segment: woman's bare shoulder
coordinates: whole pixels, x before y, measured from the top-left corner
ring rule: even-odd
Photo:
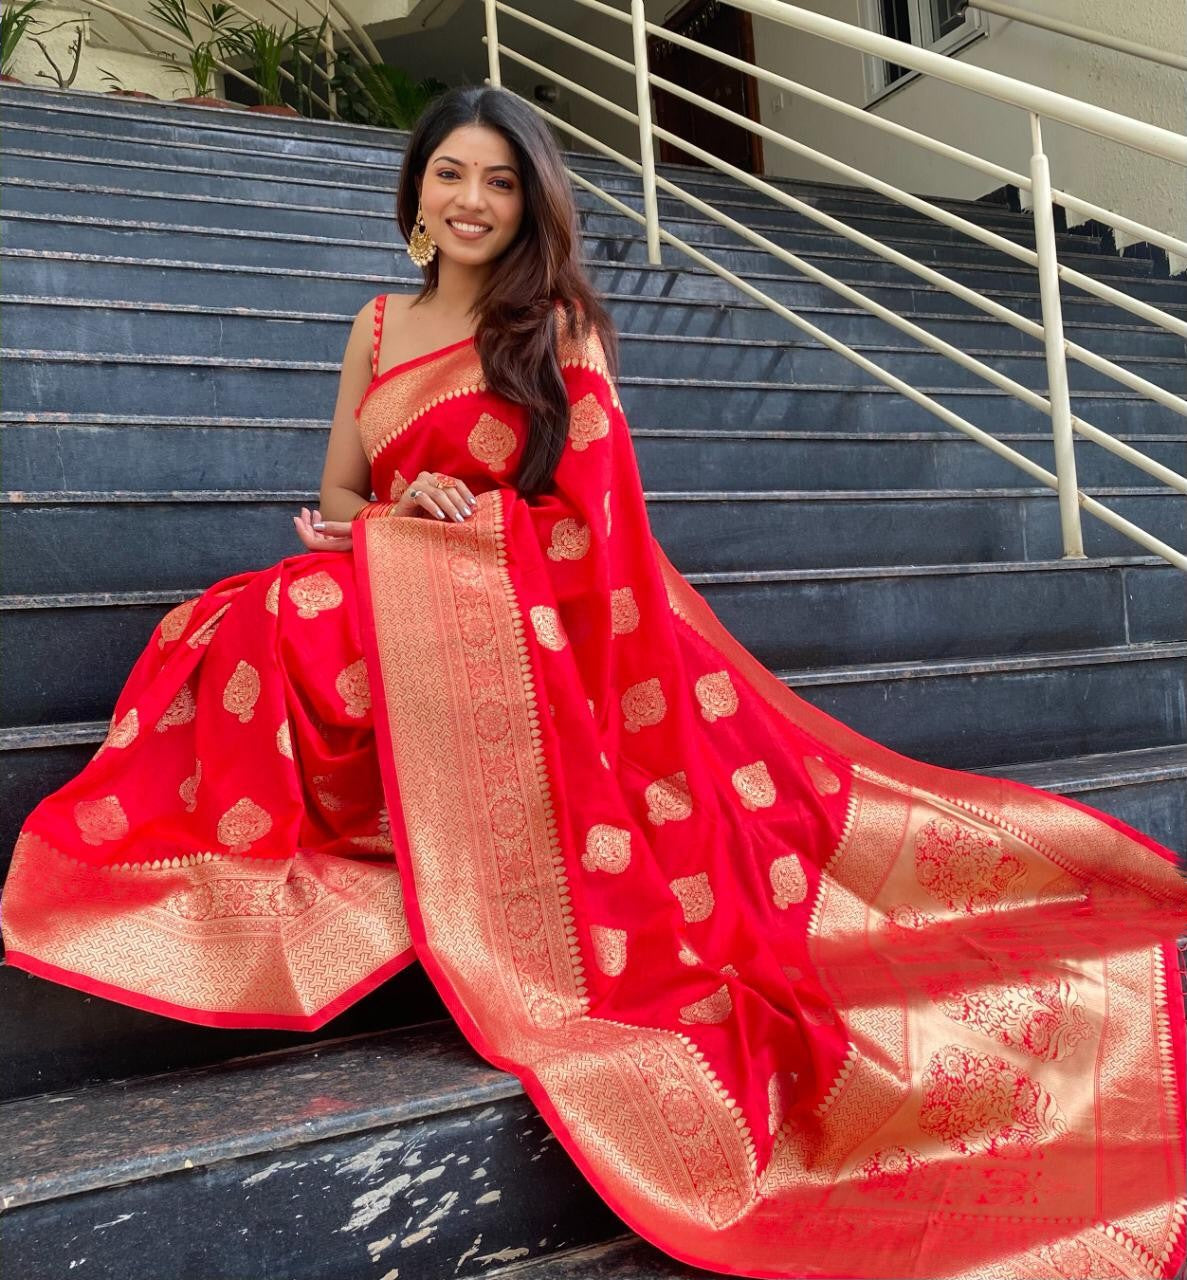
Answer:
[[[417,292],[397,292],[379,296],[385,297],[384,312],[384,319],[405,313],[418,296]],[[372,298],[361,306],[356,314],[356,321],[370,323],[374,315],[376,298]]]

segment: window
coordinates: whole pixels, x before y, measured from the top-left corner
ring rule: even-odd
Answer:
[[[861,23],[868,28],[891,37],[939,53],[952,53],[987,31],[984,15],[978,11],[965,11],[964,0],[860,0]],[[864,58],[868,102],[874,101],[918,74],[906,67],[868,55]]]

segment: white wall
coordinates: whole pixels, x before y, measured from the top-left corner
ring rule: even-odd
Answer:
[[[989,15],[989,34],[957,54],[962,60],[1180,132],[1187,123],[1187,96],[1182,73],[1082,42]],[[1187,234],[1187,183],[1183,169],[1051,121],[1043,127],[1055,186],[1172,234]],[[871,173],[915,191],[975,198],[998,185],[993,179],[909,145],[896,142],[868,126],[786,95],[783,111],[774,107],[775,90],[767,85],[760,90],[762,122]],[[1025,112],[921,76],[873,106],[871,111],[1026,173],[1029,166],[1029,123]],[[852,103],[864,105],[865,86],[861,56],[838,45],[806,36],[778,24],[755,18],[755,42],[763,66]],[[1182,0],[1149,0],[1123,5],[1114,0],[1078,0],[1073,6],[1056,0],[1012,0],[1019,7],[1079,21],[1087,27],[1168,49],[1187,48],[1187,9]],[[766,160],[769,173],[795,177],[828,178],[821,168],[767,144]],[[805,7],[844,21],[857,21],[859,0],[811,0]]]

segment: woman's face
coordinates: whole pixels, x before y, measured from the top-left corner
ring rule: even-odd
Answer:
[[[467,125],[454,130],[432,151],[421,180],[420,197],[424,221],[441,254],[463,266],[484,266],[496,260],[515,239],[524,214],[523,184],[513,150],[501,133],[483,125]]]

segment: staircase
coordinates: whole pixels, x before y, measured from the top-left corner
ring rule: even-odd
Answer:
[[[372,295],[414,282],[391,216],[401,137],[380,131],[5,87],[4,355],[0,717],[0,876],[20,824],[39,798],[80,770],[102,739],[118,689],[163,612],[220,578],[300,552],[288,516],[315,501],[340,358],[353,314]],[[658,540],[735,635],[802,695],[871,737],[926,761],[1012,777],[1084,800],[1183,850],[1187,844],[1187,607],[1182,574],[1086,518],[1087,562],[1062,562],[1056,496],[700,270],[649,266],[638,226],[581,195],[588,259],[623,334],[621,384]],[[419,965],[412,967],[314,1035],[212,1030],[154,1017],[0,967],[0,1148],[19,1154],[0,1178],[0,1239],[7,1276],[172,1280],[420,1280],[520,1272],[530,1278],[699,1275],[636,1241],[589,1189],[511,1076],[487,1067],[462,1039]],[[1053,462],[1044,418],[664,199],[666,225],[863,352],[1049,467]],[[1046,384],[1039,346],[747,190],[697,169],[679,168],[679,181],[1033,388]],[[1037,284],[1011,262],[879,197],[828,184],[792,183],[797,194],[1037,319]],[[1067,335],[1180,392],[1187,388],[1183,342],[1078,294],[1067,296]],[[1072,364],[1076,410],[1180,470],[1187,450],[1185,421]],[[1187,504],[1105,452],[1080,444],[1080,485],[1171,544],[1187,546]],[[1187,282],[1159,277],[1150,261],[1112,256],[1098,237],[1061,234],[1062,260],[1187,316]],[[1020,242],[1030,240],[1029,220],[995,204],[942,202]],[[602,160],[573,156],[573,166],[638,205],[637,182]]]

